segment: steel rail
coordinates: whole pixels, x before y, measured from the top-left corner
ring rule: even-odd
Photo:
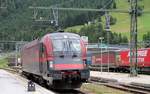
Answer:
[[[107,79],[95,77],[91,77],[89,82],[94,84],[103,85],[108,87],[117,89],[122,91],[131,92],[135,94],[150,94],[150,88],[144,88],[139,86],[124,84],[121,83],[121,84],[116,81],[111,80],[113,81],[110,80],[112,79]]]

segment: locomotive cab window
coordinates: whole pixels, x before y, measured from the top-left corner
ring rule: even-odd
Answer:
[[[81,51],[81,49],[80,40],[76,39],[53,39],[52,43],[53,41],[53,48],[54,52],[61,52],[59,51],[66,52],[66,51],[69,52],[67,51],[72,52],[76,52],[80,53]]]

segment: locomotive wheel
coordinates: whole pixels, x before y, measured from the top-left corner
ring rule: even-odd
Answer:
[[[44,81],[42,77],[39,77],[38,82],[39,80],[39,84],[43,86],[44,85]]]

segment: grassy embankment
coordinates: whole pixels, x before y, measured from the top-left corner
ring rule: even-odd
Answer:
[[[124,36],[127,36],[128,39],[130,39],[130,15],[126,13],[110,13],[113,17],[117,18],[117,22],[116,24],[111,26],[111,31],[113,32],[120,33]],[[150,32],[150,13],[143,13],[142,16],[138,17],[138,41],[142,41],[143,37],[143,35],[147,33],[148,32]],[[130,8],[130,4],[126,1],[128,0],[116,0],[117,8],[118,9],[129,10]],[[144,11],[146,10],[150,10],[150,5],[149,7],[150,1],[150,0],[141,0],[143,1],[139,1],[139,5],[144,5]],[[77,26],[69,27],[65,30],[67,31],[74,30],[78,31],[85,25],[79,25]],[[102,20],[103,25],[105,25],[105,19],[103,15]]]
[[[83,84],[81,88],[81,90],[86,91],[84,92],[88,92],[88,94],[131,94],[128,92],[126,92],[115,89],[110,88],[102,85],[88,84]]]
[[[0,69],[5,68],[9,67],[8,66],[8,64],[7,66],[8,62],[6,58],[0,58]]]

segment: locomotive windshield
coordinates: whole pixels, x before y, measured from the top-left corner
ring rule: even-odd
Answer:
[[[61,52],[59,51],[68,52],[68,51],[71,52],[80,52],[81,51],[80,40],[76,39],[53,39],[53,48],[54,52]]]

